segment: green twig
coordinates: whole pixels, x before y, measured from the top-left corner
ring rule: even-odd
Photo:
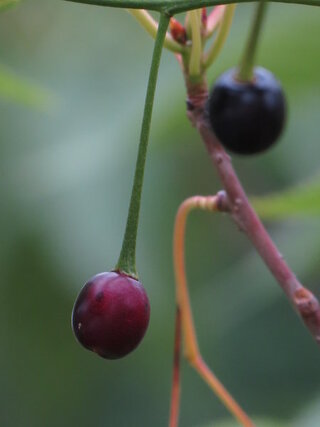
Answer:
[[[30,81],[24,77],[18,75],[4,65],[0,64],[0,97],[8,101],[35,108],[41,111],[48,111],[54,107],[58,100],[54,93]]]
[[[196,9],[199,9],[203,7],[207,7],[225,4],[239,4],[251,2],[257,3],[257,0],[192,0],[138,0],[150,4],[150,7],[146,5],[143,7],[153,9],[158,8],[159,10],[163,10],[172,15]],[[295,4],[307,5],[312,6],[320,6],[320,0],[272,0],[272,2],[280,3]],[[136,1],[134,0],[123,0],[126,1]],[[111,0],[103,0],[106,1],[113,1]],[[112,0],[115,1],[120,1],[118,0]]]
[[[188,15],[191,29],[191,33],[192,43],[189,64],[189,77],[196,77],[200,75],[201,71],[201,59],[202,51],[201,28],[201,20],[199,14],[197,10],[191,11]]]
[[[208,39],[213,36],[213,35],[216,31],[220,25],[222,19],[225,11],[226,5],[220,5],[214,7],[212,12],[209,15],[207,19],[207,27],[205,33],[205,39]]]
[[[128,11],[140,24],[148,33],[151,37],[155,39],[157,34],[158,24],[153,18],[146,10],[138,9],[128,9]],[[167,33],[165,39],[164,43],[164,47],[171,51],[175,53],[182,53],[185,51],[185,47],[181,45],[174,40],[169,33]]]
[[[254,60],[259,37],[261,33],[262,24],[266,9],[267,5],[266,0],[260,0],[256,7],[255,14],[253,20],[253,22],[249,36],[239,67],[238,76],[239,80],[244,81],[250,81],[253,77]]]
[[[252,2],[257,2],[257,0],[63,0],[76,3],[119,8],[144,9],[158,11],[167,13],[172,16],[176,14],[204,7],[216,6],[217,5],[239,3],[237,4]],[[276,3],[299,4],[313,6],[320,6],[320,0],[271,0]]]
[[[136,164],[136,167],[129,209],[126,228],[120,256],[117,264],[116,269],[137,278],[136,263],[136,242],[142,190],[146,158],[154,98],[162,50],[170,18],[167,14],[161,14],[152,59],[147,90],[140,138],[140,142]]]
[[[213,43],[209,49],[205,57],[204,62],[204,67],[206,68],[210,66],[216,59],[220,52],[226,40],[230,30],[233,18],[236,5],[233,4],[226,7],[221,23],[220,23],[217,35]]]

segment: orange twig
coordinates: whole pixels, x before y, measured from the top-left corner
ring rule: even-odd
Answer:
[[[188,291],[185,270],[184,250],[185,230],[187,218],[190,211],[197,208],[212,211],[224,211],[228,209],[224,192],[220,192],[217,196],[211,196],[207,197],[197,196],[189,198],[182,203],[177,213],[174,231],[174,270],[175,270],[177,301],[181,311],[181,315],[182,327],[185,344],[185,356],[189,362],[215,393],[243,427],[254,427],[253,423],[203,361],[199,350],[195,331],[192,313]]]
[[[173,371],[172,386],[171,405],[169,423],[169,427],[177,427],[179,420],[180,392],[180,369],[181,337],[181,311],[178,305],[176,310],[175,325],[174,351]]]

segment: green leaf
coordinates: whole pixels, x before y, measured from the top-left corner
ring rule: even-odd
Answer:
[[[320,175],[317,175],[315,178],[308,182],[282,192],[271,194],[267,196],[252,198],[251,200],[255,209],[256,209],[259,215],[267,219],[282,219],[291,216],[297,217],[306,216],[320,216]]]
[[[2,11],[10,7],[12,7],[16,5],[20,0],[0,0],[0,11]]]
[[[320,400],[319,393],[307,406],[302,408],[302,409],[295,418],[294,422],[292,423],[292,427],[301,427],[299,426],[308,427],[312,427],[320,425]]]
[[[288,424],[285,424],[281,421],[277,420],[259,419],[254,419],[255,425],[258,427],[284,427]],[[214,422],[201,426],[202,427],[238,427],[239,423],[235,420],[230,419],[232,420],[218,422]]]
[[[9,101],[21,104],[42,110],[50,108],[55,102],[54,95],[47,90],[42,88],[35,84],[28,81],[28,80],[18,76],[4,66],[0,65],[0,98],[3,98]]]
[[[256,0],[236,0],[238,1],[230,0],[65,0],[77,3],[111,7],[126,8],[145,9],[166,12],[172,15],[183,12],[188,10],[197,9],[204,7],[225,4],[244,3],[258,1]],[[320,0],[272,0],[275,2],[286,3],[303,4],[307,5],[320,6]]]

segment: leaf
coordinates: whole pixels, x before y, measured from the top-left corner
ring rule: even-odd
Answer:
[[[254,419],[255,425],[258,427],[284,427],[288,424],[285,424],[281,421],[277,420],[259,419]],[[227,420],[229,421],[214,422],[201,426],[202,427],[238,427],[239,423],[235,420]]]
[[[12,7],[16,5],[20,0],[0,0],[0,12],[10,7]]]
[[[268,196],[252,198],[251,200],[255,209],[257,210],[258,214],[267,219],[282,219],[291,216],[299,217],[304,216],[320,216],[320,175],[317,175],[313,180],[298,186],[279,193],[270,194]]]
[[[307,406],[302,409],[292,424],[292,427],[299,427],[303,425],[303,427],[313,427],[319,425],[320,421],[320,398],[319,394],[318,394],[315,399],[312,400]]]
[[[154,10],[165,12],[172,14],[180,13],[188,10],[197,9],[207,6],[211,6],[223,4],[244,3],[249,1],[247,0],[239,0],[235,2],[234,0],[65,0],[68,1],[84,4],[88,4],[102,6],[124,8],[130,8]],[[317,6],[320,6],[320,0],[274,0],[275,2],[301,4]]]
[[[33,83],[30,83],[28,80],[18,76],[4,66],[0,65],[0,97],[13,102],[36,108],[42,110],[47,109],[54,104],[54,95],[47,90]]]

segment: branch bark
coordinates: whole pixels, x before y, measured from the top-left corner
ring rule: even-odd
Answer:
[[[319,346],[320,344],[320,306],[316,297],[302,285],[284,260],[282,255],[275,245],[252,207],[240,182],[233,168],[230,156],[226,152],[213,133],[206,119],[205,107],[208,95],[207,85],[205,81],[193,85],[185,75],[188,96],[187,105],[189,118],[200,134],[210,157],[216,169],[227,196],[226,204],[222,209],[228,211],[236,225],[246,234],[277,281]]]

